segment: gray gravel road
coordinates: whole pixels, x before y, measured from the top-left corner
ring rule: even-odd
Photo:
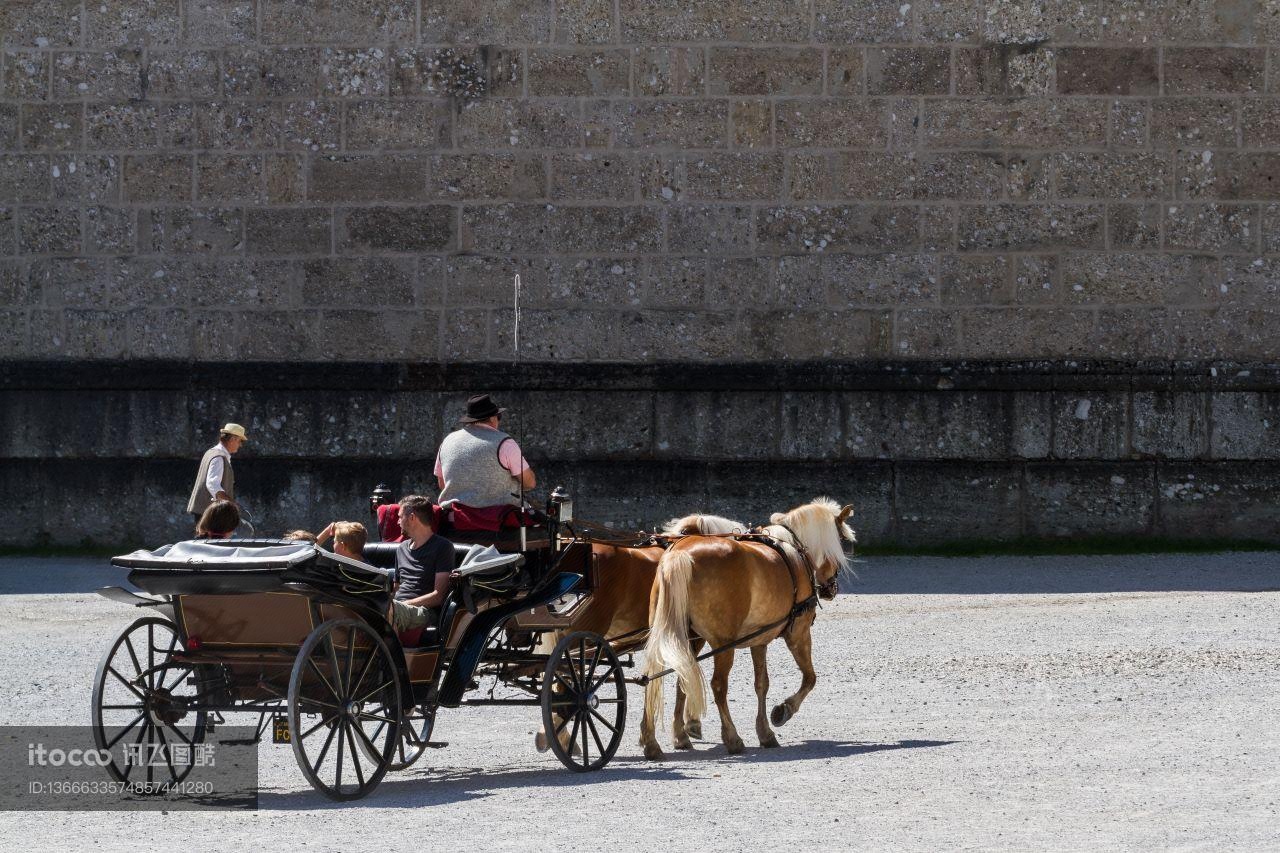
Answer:
[[[405,772],[389,775],[372,797],[353,805],[332,805],[307,788],[287,747],[261,746],[262,809],[256,813],[0,814],[0,850],[152,850],[163,844],[183,850],[398,850],[402,849],[689,850],[1005,848],[1051,850],[1116,848],[1280,849],[1280,554],[958,559],[880,558],[858,564],[861,579],[821,612],[814,632],[819,684],[797,717],[777,732],[783,748],[766,751],[753,746],[749,657],[739,657],[732,702],[748,750],[729,758],[715,737],[660,764],[645,763],[635,742],[639,707],[633,703],[623,749],[607,770],[583,777],[532,748],[534,709],[462,709],[442,712],[437,736],[452,743]],[[0,559],[0,722],[86,723],[91,679],[99,655],[135,614],[88,592],[113,580],[111,570],[89,560]],[[780,644],[772,649],[773,699],[794,690],[799,675]],[[713,710],[706,733],[718,733]]]

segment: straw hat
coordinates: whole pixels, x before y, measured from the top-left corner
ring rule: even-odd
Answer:
[[[220,435],[232,435],[238,437],[244,441],[248,441],[244,426],[234,423],[227,423],[220,430]]]

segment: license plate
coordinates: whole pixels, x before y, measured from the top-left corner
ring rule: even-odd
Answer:
[[[286,744],[291,743],[291,733],[287,716],[281,715],[277,715],[273,717],[272,736],[274,744]]]

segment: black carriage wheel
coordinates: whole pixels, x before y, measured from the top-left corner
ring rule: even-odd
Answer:
[[[389,649],[377,633],[361,620],[333,620],[316,627],[303,643],[291,672],[288,693],[289,724],[294,755],[304,775],[315,789],[335,800],[354,800],[369,794],[389,769],[400,735],[401,682]],[[357,641],[366,642],[366,649],[357,650]]]
[[[415,707],[404,713],[401,720],[400,738],[388,769],[394,771],[398,771],[406,769],[417,761],[425,751],[433,730],[436,711],[434,707],[424,705]],[[379,723],[369,738],[376,743],[387,723]]]
[[[202,674],[203,668],[173,659],[185,649],[173,622],[153,615],[134,621],[112,644],[97,667],[92,695],[92,729],[96,747],[112,754],[106,770],[114,780],[127,784],[138,793],[158,793],[161,786],[181,782],[195,766],[194,747],[204,741],[208,715],[198,708],[208,692]]]
[[[605,766],[615,753],[621,741],[626,719],[626,688],[623,670],[614,651],[604,638],[592,632],[579,631],[562,638],[552,651],[545,670],[541,690],[543,724],[550,748],[567,768],[581,773]]]

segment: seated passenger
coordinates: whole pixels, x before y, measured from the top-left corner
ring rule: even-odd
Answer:
[[[220,500],[212,503],[203,511],[196,525],[195,534],[195,539],[223,539],[230,538],[240,523],[241,517],[238,507],[234,502],[227,500]]]
[[[298,529],[285,534],[280,538],[286,541],[316,543],[317,539],[316,535],[302,529]]]
[[[334,541],[333,551],[337,554],[354,560],[365,562],[363,550],[367,540],[367,530],[363,524],[356,522],[341,521],[331,523],[317,536],[312,538],[317,546],[322,546],[332,537]]]
[[[411,495],[400,500],[399,520],[406,539],[398,545],[395,558],[399,585],[388,610],[388,618],[394,630],[399,633],[436,624],[449,587],[450,577],[455,567],[455,552],[452,542],[435,533],[432,524],[432,504],[426,497]]]
[[[460,420],[461,427],[448,435],[440,446],[434,467],[440,491],[439,502],[442,507],[453,510],[454,529],[494,531],[527,523],[520,509],[519,491],[536,487],[536,478],[514,439],[498,428],[505,409],[498,407],[487,393],[468,399],[466,413]]]

